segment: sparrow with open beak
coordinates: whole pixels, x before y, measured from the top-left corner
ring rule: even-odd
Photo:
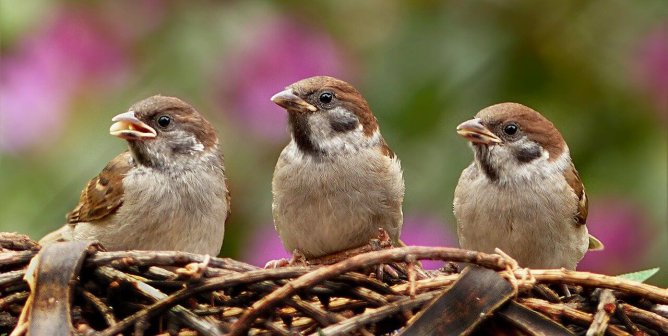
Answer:
[[[393,241],[398,240],[403,221],[402,206],[404,191],[404,183],[399,160],[387,145],[381,135],[377,121],[363,96],[350,84],[332,77],[318,76],[296,82],[272,97],[272,101],[287,110],[290,130],[291,140],[281,153],[275,168],[272,184],[273,198],[273,214],[275,226],[284,245],[290,251],[296,250],[308,259],[362,246],[378,236],[379,228],[385,230]]]
[[[559,132],[551,122],[531,108],[515,103],[503,103],[482,109],[474,119],[461,123],[457,128],[457,132],[471,143],[474,153],[474,162],[463,171],[455,191],[454,204],[454,213],[458,223],[458,234],[461,247],[491,253],[498,247],[517,260],[520,266],[534,268],[561,268],[574,269],[588,249],[602,249],[602,243],[588,233],[586,223],[588,204],[583,184],[571,160],[568,147]]]
[[[222,245],[224,232],[224,225],[230,209],[230,198],[225,179],[223,157],[215,131],[206,119],[191,106],[177,98],[161,96],[153,96],[135,104],[128,111],[114,117],[110,133],[127,141],[130,150],[117,156],[109,162],[99,175],[90,180],[80,197],[79,204],[66,216],[67,224],[60,229],[45,236],[39,243],[46,244],[56,241],[87,240],[98,240],[107,250],[177,250],[195,253],[217,255]]]

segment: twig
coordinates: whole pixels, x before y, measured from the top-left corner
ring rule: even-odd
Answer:
[[[358,329],[371,323],[377,322],[388,316],[399,313],[404,310],[409,310],[422,305],[436,297],[439,293],[431,292],[418,295],[414,298],[405,298],[392,303],[372,311],[369,311],[336,324],[323,329],[316,333],[315,333],[310,336],[329,335],[341,335],[350,333]]]
[[[110,308],[101,300],[88,291],[83,289],[79,289],[80,293],[84,299],[86,301],[92,305],[101,314],[108,326],[113,326],[111,325],[117,324],[113,314],[113,310]]]
[[[239,336],[246,333],[252,321],[281,300],[293,294],[299,289],[306,288],[345,272],[384,263],[404,261],[408,255],[414,255],[418,259],[438,259],[479,264],[495,270],[501,270],[506,268],[506,261],[500,256],[453,248],[439,247],[423,247],[413,246],[383,250],[359,255],[333,265],[322,267],[300,277],[292,281],[258,301],[235,322],[231,329],[230,336]]]
[[[555,283],[561,283],[575,285],[606,288],[647,298],[658,303],[668,303],[668,289],[661,288],[654,286],[638,282],[617,277],[586,272],[572,271],[564,269],[546,269],[544,270],[531,270],[531,273],[538,282]]]
[[[0,252],[0,265],[6,267],[15,265],[20,264],[27,264],[39,251],[27,250],[25,251],[18,251],[4,252]]]
[[[0,273],[0,287],[3,287],[18,283],[22,281],[25,274],[25,270],[15,270],[17,271],[13,271],[2,273]]]
[[[167,295],[152,287],[122,272],[107,266],[102,266],[95,269],[95,274],[109,281],[120,280],[132,284],[137,291],[143,296],[149,299],[156,301],[162,300],[168,298]],[[171,312],[177,318],[203,335],[222,335],[219,329],[215,326],[204,320],[190,311],[179,305],[175,305],[171,310]],[[146,309],[137,313],[138,318],[131,320],[127,318],[111,326],[107,329],[103,331],[100,335],[114,335],[124,330],[133,324],[139,327],[135,330],[142,330],[139,325],[144,321],[153,316],[157,311],[152,311]]]
[[[599,302],[597,307],[597,311],[589,328],[587,331],[586,336],[602,336],[607,328],[610,317],[614,312],[616,308],[615,300],[616,300],[611,290],[605,289],[600,292],[599,298]]]
[[[5,311],[5,310],[9,305],[17,303],[24,301],[28,298],[30,292],[24,291],[21,292],[19,292],[11,294],[5,297],[0,298],[0,311]]]
[[[634,336],[640,336],[647,335],[642,331],[638,327],[629,317],[624,311],[622,303],[618,301],[616,305],[615,315]]]
[[[532,309],[553,317],[564,317],[577,323],[580,325],[587,326],[591,324],[593,320],[592,314],[580,311],[565,304],[554,304],[543,300],[532,298],[519,299],[521,300],[519,302]],[[607,329],[608,333],[613,336],[631,336],[631,335],[618,327],[610,324]]]
[[[114,252],[98,252],[88,257],[85,265],[92,266],[108,265],[113,267],[117,265],[152,266],[163,266],[167,265],[171,266],[184,265],[191,263],[201,263],[205,260],[205,255],[199,255],[191,253],[174,251],[118,251]],[[241,272],[260,269],[259,268],[242,262],[227,258],[215,258],[211,257],[208,267],[219,268]]]
[[[650,325],[660,330],[664,333],[668,334],[668,319],[658,314],[638,308],[624,302],[621,306],[625,314],[630,318],[637,321],[647,325]]]

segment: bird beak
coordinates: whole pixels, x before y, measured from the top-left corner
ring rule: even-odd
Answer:
[[[497,144],[503,142],[500,138],[484,126],[479,118],[475,118],[470,120],[469,120],[462,123],[457,126],[457,133],[469,141],[473,143],[488,145]]]
[[[130,111],[128,112],[122,113],[112,118],[112,122],[116,122],[110,127],[110,134],[126,140],[138,140],[154,138],[156,137],[157,133],[153,128],[136,118],[134,111]]]
[[[298,96],[294,94],[292,89],[289,88],[285,90],[277,93],[271,97],[271,101],[284,108],[289,111],[291,110],[298,111],[308,111],[313,112],[318,111],[316,107],[310,104]]]

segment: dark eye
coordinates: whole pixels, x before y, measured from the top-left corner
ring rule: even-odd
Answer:
[[[505,125],[503,129],[504,133],[508,135],[512,135],[516,134],[518,130],[518,126],[516,124],[512,123]]]
[[[163,128],[164,128],[170,125],[171,122],[171,118],[169,116],[163,115],[164,116],[160,116],[157,120],[158,125]]]
[[[320,94],[319,99],[320,102],[326,104],[331,102],[333,98],[333,94],[328,92],[325,92]]]

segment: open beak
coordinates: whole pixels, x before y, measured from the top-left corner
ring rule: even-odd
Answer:
[[[110,128],[110,134],[126,140],[138,140],[154,138],[156,137],[157,133],[153,128],[135,117],[134,111],[131,111],[122,113],[112,118],[113,123]]]
[[[473,143],[489,145],[501,143],[502,141],[500,138],[484,126],[479,118],[475,118],[470,120],[469,120],[462,123],[457,126],[457,133],[468,140]]]
[[[318,109],[293,93],[292,89],[289,88],[277,93],[271,97],[271,101],[284,108],[287,110],[307,112],[306,111],[314,112]]]

